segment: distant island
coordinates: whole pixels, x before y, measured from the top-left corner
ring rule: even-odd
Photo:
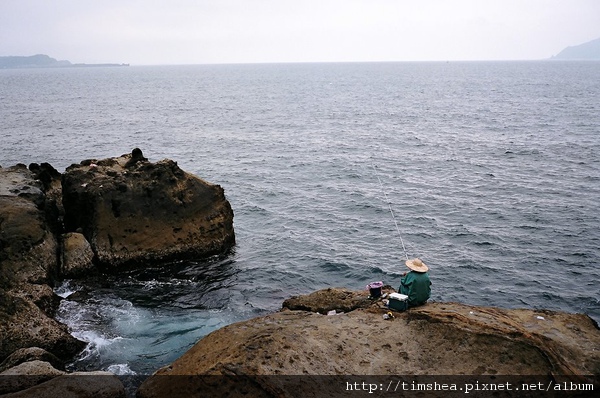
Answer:
[[[570,46],[564,49],[559,53],[555,56],[551,57],[551,59],[556,60],[600,60],[600,38],[578,45],[574,46]]]
[[[56,59],[44,54],[38,54],[31,56],[0,56],[0,69],[25,68],[53,68],[76,67],[106,67],[129,66],[129,64],[104,63],[100,64],[70,63],[72,62],[65,60],[56,60]]]

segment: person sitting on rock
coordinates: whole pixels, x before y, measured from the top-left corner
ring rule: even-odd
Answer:
[[[406,260],[405,264],[410,270],[409,272],[405,272],[401,280],[401,284],[398,290],[401,294],[408,296],[407,303],[409,308],[424,304],[430,297],[431,291],[431,283],[428,271],[429,267],[418,258],[410,260]]]

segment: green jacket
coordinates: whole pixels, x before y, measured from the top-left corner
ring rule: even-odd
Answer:
[[[409,271],[401,280],[401,284],[399,288],[399,293],[403,294],[408,296],[408,306],[412,307],[424,304],[430,297],[431,291],[431,283],[428,272],[422,273],[413,271]]]

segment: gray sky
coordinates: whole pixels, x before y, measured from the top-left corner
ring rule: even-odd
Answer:
[[[456,60],[525,60],[549,58],[567,46],[580,44],[600,37],[600,0],[154,0],[0,0],[0,55],[31,55],[41,53],[60,59],[87,63],[124,62],[136,65],[163,64],[286,62],[403,61]]]

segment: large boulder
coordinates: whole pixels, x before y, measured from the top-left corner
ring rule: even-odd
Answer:
[[[364,307],[367,292],[352,292],[345,289],[327,289],[300,299],[289,300],[286,305],[331,311],[329,316],[317,312],[284,309],[280,312],[229,325],[206,336],[175,362],[159,370],[142,384],[138,392],[138,398],[177,397],[201,390],[205,393],[228,394],[232,396],[348,396],[348,387],[362,389],[353,382],[367,380],[367,376],[382,375],[374,378],[372,386],[387,386],[393,375],[411,375],[419,380],[445,382],[455,380],[500,383],[503,375],[513,375],[508,381],[516,382],[514,375],[519,375],[527,382],[557,383],[562,380],[586,381],[586,376],[600,375],[600,335],[597,324],[586,315],[547,311],[478,307],[455,303],[432,303],[387,317],[388,310],[379,299]],[[324,305],[323,299],[330,295],[336,304]],[[445,375],[431,379],[430,375]],[[177,387],[171,383],[178,379]],[[308,375],[299,378],[293,375]]]
[[[81,231],[90,244],[99,265],[106,269],[144,265],[188,258],[199,258],[223,252],[232,247],[235,242],[233,226],[233,212],[221,186],[211,184],[181,170],[175,161],[165,160],[154,163],[147,161],[137,148],[130,154],[102,160],[89,160],[68,167],[63,176],[63,203],[65,211],[65,227],[67,232]]]

